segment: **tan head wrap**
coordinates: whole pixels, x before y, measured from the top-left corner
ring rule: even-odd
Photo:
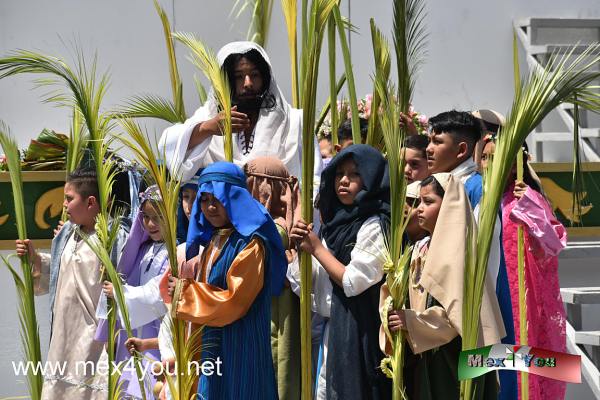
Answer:
[[[259,157],[248,162],[243,169],[247,176],[247,184],[249,192],[266,208],[275,222],[289,233],[294,223],[300,216],[299,186],[297,178],[290,175],[284,164],[279,160],[273,157]]]

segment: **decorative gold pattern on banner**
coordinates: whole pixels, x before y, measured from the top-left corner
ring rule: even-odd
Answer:
[[[62,212],[62,208],[64,196],[64,190],[62,186],[60,186],[46,192],[40,196],[35,205],[35,217],[34,217],[36,225],[41,229],[47,229],[51,226],[45,221],[45,216],[47,209],[49,212],[49,217],[53,218],[57,216]]]

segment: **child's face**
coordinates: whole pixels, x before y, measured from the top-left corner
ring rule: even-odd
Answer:
[[[490,141],[491,142],[486,143],[484,147],[482,152],[481,163],[481,167],[482,171],[485,171],[488,166],[491,163],[493,154],[494,154],[495,148],[495,143]]]
[[[189,188],[186,188],[182,190],[182,206],[184,213],[188,219],[189,221],[191,213],[194,201],[195,201],[197,195],[197,191],[193,189]]]
[[[351,158],[348,158],[336,167],[335,186],[336,194],[341,203],[345,205],[352,205],[356,196],[363,188],[363,182],[355,163]]]
[[[449,172],[460,164],[462,158],[467,154],[468,146],[466,142],[460,142],[456,143],[451,135],[445,132],[439,133],[432,132],[430,135],[430,142],[426,149],[429,172],[430,174],[444,172]]]
[[[93,228],[95,224],[95,219],[99,211],[99,210],[95,196],[89,196],[85,198],[78,192],[72,184],[66,183],[64,187],[64,193],[65,197],[63,205],[71,222],[89,229]]]
[[[437,194],[435,192],[432,185],[428,185],[420,188],[420,203],[418,209],[417,208],[419,226],[423,229],[431,234],[433,234],[443,199]]]
[[[160,231],[160,218],[156,210],[151,201],[145,201],[142,207],[143,225],[145,230],[153,241],[162,241],[162,235]]]
[[[424,179],[429,176],[428,163],[427,158],[423,157],[422,151],[410,148],[405,148],[405,167],[404,171],[406,180],[409,184],[415,181],[419,181]]]
[[[413,243],[422,238],[428,233],[420,227],[418,217],[418,211],[419,199],[416,199],[407,197],[405,205],[405,216],[408,220],[406,227],[406,232],[410,241]]]
[[[202,193],[200,198],[201,210],[204,215],[212,226],[216,228],[224,227],[230,224],[230,221],[225,208],[219,200],[209,193]]]
[[[325,159],[331,157],[332,157],[332,146],[331,142],[327,139],[322,139],[319,141],[320,153],[322,158]]]

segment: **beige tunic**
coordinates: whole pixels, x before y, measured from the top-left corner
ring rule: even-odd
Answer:
[[[427,292],[419,283],[428,249],[429,236],[415,245],[411,259],[408,294],[410,305],[410,309],[404,309],[406,324],[406,337],[413,353],[418,354],[431,349],[436,348],[448,343],[459,334],[453,327],[444,308],[439,306],[427,307]],[[392,354],[391,344],[386,335],[382,325],[380,329],[379,340],[381,350],[387,354]],[[385,305],[385,301],[390,294],[386,283],[380,288],[380,309]]]
[[[42,399],[56,400],[57,399],[82,400],[107,398],[107,357],[103,343],[93,340],[97,326],[96,309],[101,290],[101,280],[100,265],[96,256],[83,240],[76,241],[73,234],[69,239],[61,258],[59,275],[53,312],[52,331],[47,361],[51,365],[57,365],[62,368],[46,374],[42,392]],[[49,257],[42,257],[44,263],[49,262]],[[47,267],[42,269],[43,273],[47,271]]]

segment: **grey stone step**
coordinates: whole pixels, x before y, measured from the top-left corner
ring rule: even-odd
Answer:
[[[589,345],[594,346],[600,346],[600,331],[575,331],[575,342],[579,344]]]
[[[600,28],[600,19],[586,19],[564,18],[544,18],[531,17],[527,18],[521,19],[518,22],[519,26],[535,28]]]
[[[600,304],[600,287],[577,287],[575,288],[561,288],[561,295],[564,303],[571,304]]]

